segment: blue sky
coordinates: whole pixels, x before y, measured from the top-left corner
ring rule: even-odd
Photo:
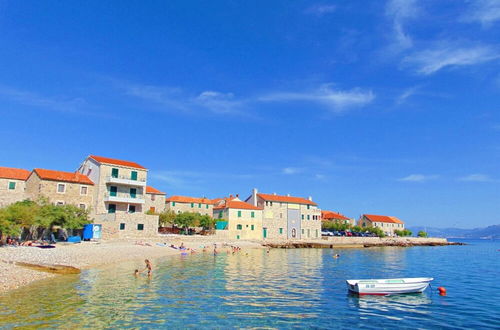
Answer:
[[[313,197],[321,206],[356,218],[363,213],[397,215],[409,225],[476,227],[499,223],[500,187],[500,1],[488,0],[412,1],[392,0],[386,1],[134,1],[110,2],[0,1],[0,165],[30,169],[36,167],[72,171],[90,154],[136,161],[149,168],[150,184],[170,194],[218,197],[232,193],[247,197],[254,186],[263,192]]]

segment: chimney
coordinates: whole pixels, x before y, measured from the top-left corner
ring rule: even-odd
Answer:
[[[239,194],[234,195],[237,197],[235,198],[239,198]]]
[[[231,200],[233,197],[233,195],[231,193],[229,197]]]
[[[256,208],[257,206],[257,195],[258,191],[257,188],[253,188],[252,190],[252,194],[253,204]]]
[[[309,195],[308,200],[312,201],[312,196],[310,196]]]
[[[288,197],[290,197],[290,194],[285,195]]]

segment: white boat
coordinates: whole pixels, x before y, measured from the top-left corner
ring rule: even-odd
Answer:
[[[349,291],[362,295],[388,295],[393,294],[416,293],[423,292],[429,285],[433,278],[397,278],[393,279],[375,279],[353,280],[346,280]]]

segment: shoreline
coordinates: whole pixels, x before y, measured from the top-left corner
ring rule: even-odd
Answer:
[[[398,246],[402,247],[423,246],[461,245],[465,243],[454,243],[439,239],[417,239],[417,241],[407,238],[397,238],[385,239],[371,238],[367,241],[360,238],[330,238],[312,241],[257,241],[227,240],[208,236],[176,236],[156,237],[142,241],[128,240],[116,240],[97,242],[84,242],[77,244],[58,243],[55,249],[42,249],[34,247],[0,247],[0,295],[40,280],[63,275],[37,270],[27,267],[20,266],[19,263],[24,263],[38,265],[56,265],[74,267],[82,270],[112,264],[129,261],[140,261],[180,255],[182,251],[171,248],[169,245],[179,246],[183,242],[186,248],[195,249],[197,253],[202,253],[202,247],[206,246],[210,254],[215,243],[220,248],[225,244],[239,247],[243,249],[266,248],[362,248],[386,246]],[[164,243],[169,246],[159,246],[158,243]]]

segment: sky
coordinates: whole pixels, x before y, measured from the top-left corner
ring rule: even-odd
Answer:
[[[89,154],[134,161],[148,168],[148,183],[170,195],[205,196],[211,198],[237,194],[246,199],[253,187],[263,192],[314,198],[321,209],[337,211],[356,219],[363,213],[397,216],[409,225],[472,228],[500,224],[500,0],[291,1],[287,0],[263,1],[8,1],[0,1],[0,166],[74,171]]]

